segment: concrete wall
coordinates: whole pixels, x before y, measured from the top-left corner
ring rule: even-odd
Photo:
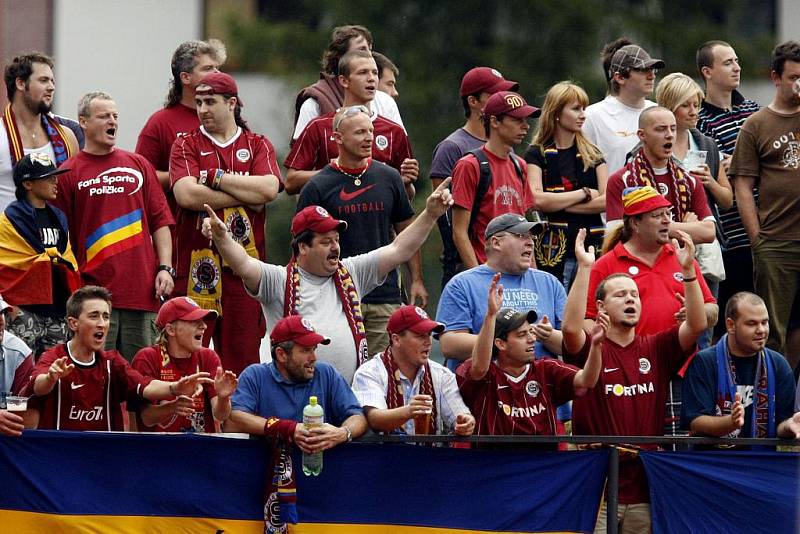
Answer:
[[[202,37],[203,0],[104,0],[71,0],[54,2],[54,54],[57,59],[57,71],[56,112],[75,118],[78,99],[88,91],[101,90],[109,92],[116,100],[120,113],[120,130],[118,134],[118,146],[132,151],[139,131],[148,117],[163,104],[171,77],[169,63],[174,50],[182,41]]]

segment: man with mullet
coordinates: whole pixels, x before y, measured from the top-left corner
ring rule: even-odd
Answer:
[[[447,180],[428,197],[425,208],[391,243],[376,250],[340,261],[339,233],[347,228],[347,222],[333,218],[323,207],[312,205],[295,214],[291,224],[293,256],[288,266],[267,264],[247,254],[242,245],[234,240],[224,223],[210,207],[206,206],[208,217],[203,223],[203,234],[207,240],[212,239],[222,258],[241,279],[248,293],[260,300],[268,325],[276,325],[281,318],[290,315],[301,315],[331,335],[331,344],[319,349],[318,360],[330,363],[350,384],[356,368],[369,358],[360,301],[360,297],[378,286],[390,271],[408,261],[426,239],[437,219],[452,203]]]
[[[414,183],[418,177],[419,165],[413,155],[408,137],[400,125],[374,112],[370,106],[378,92],[378,70],[375,60],[369,51],[355,50],[344,55],[339,61],[339,81],[344,90],[344,101],[341,109],[357,106],[364,107],[373,124],[374,137],[371,149],[371,157],[394,168],[401,174],[409,199],[414,197]],[[312,119],[293,144],[284,162],[287,169],[286,190],[289,194],[299,193],[310,178],[339,156],[339,144],[335,141],[333,123],[336,111]]]
[[[302,190],[297,205],[298,211],[312,205],[318,205],[347,223],[350,230],[340,236],[341,253],[346,257],[363,254],[390,243],[394,234],[403,231],[411,222],[414,212],[404,190],[401,178],[396,170],[370,158],[375,133],[373,123],[365,106],[352,106],[340,109],[333,118],[333,138],[339,149],[338,157],[313,177]],[[385,327],[389,317],[402,303],[398,271],[391,271],[381,285],[362,297],[362,309],[370,353],[382,352],[390,343]],[[419,298],[424,306],[427,300],[427,292],[422,281],[420,254],[418,250],[409,265],[412,276],[411,299]]]
[[[575,253],[578,266],[562,328],[565,361],[578,365],[584,365],[593,347],[591,337],[582,327],[580,319],[585,315],[587,298],[593,301],[597,322],[609,324],[602,348],[602,370],[596,387],[573,402],[573,435],[659,436],[663,434],[664,411],[670,380],[696,349],[696,341],[707,325],[703,301],[703,280],[694,258],[694,245],[688,233],[677,230],[677,236],[663,253],[678,269],[671,278],[682,286],[685,294],[685,318],[679,324],[674,321],[664,329],[643,335],[639,329],[644,299],[638,291],[663,284],[654,273],[636,277],[640,271],[637,265],[603,274],[595,290],[590,282],[596,271],[594,249],[584,250],[584,231],[576,239]],[[650,525],[649,493],[643,468],[636,456],[623,456],[620,462],[619,479],[619,513],[620,532],[633,533],[648,532]],[[637,218],[636,227],[656,225],[660,221],[667,222],[665,209],[670,203],[651,188],[642,188],[626,195],[626,214],[631,217],[642,213],[644,218]],[[606,532],[606,512],[603,504],[594,532]],[[662,222],[659,236],[668,242],[667,226]],[[651,308],[659,307],[660,303],[652,301],[646,305]]]
[[[116,148],[119,117],[116,104],[109,93],[91,92],[81,98],[78,109],[79,120],[86,136],[84,149],[62,165],[68,171],[58,179],[58,194],[51,202],[63,211],[67,218],[70,237],[84,284],[101,285],[113,292],[115,301],[106,343],[106,350],[119,350],[129,362],[139,349],[156,343],[155,318],[160,298],[171,294],[174,284],[172,269],[172,239],[170,229],[174,222],[152,166],[143,156]]]
[[[52,106],[55,86],[52,58],[37,52],[15,57],[4,69],[4,79],[8,101],[2,116],[2,124],[4,128],[0,129],[0,211],[4,210],[15,198],[15,186],[12,176],[12,169],[26,154],[45,153],[59,168],[67,159],[79,153],[78,140],[70,128],[62,126],[58,118],[50,114]]]
[[[116,350],[103,351],[111,316],[111,295],[107,289],[96,286],[85,286],[71,295],[67,303],[68,324],[73,335],[71,340],[55,347],[44,354],[34,367],[30,380],[35,397],[31,399],[25,426],[44,429],[90,431],[123,431],[122,402],[145,399],[153,401],[179,396],[192,397],[200,392],[203,386],[215,383],[206,371],[188,374],[177,380],[162,380],[145,377],[128,364]]]
[[[195,90],[195,102],[201,126],[173,144],[170,167],[172,186],[178,206],[176,238],[177,258],[176,294],[189,296],[203,308],[216,311],[219,315],[212,321],[206,334],[205,345],[211,337],[225,368],[239,374],[248,364],[259,362],[259,347],[266,328],[257,303],[247,295],[231,269],[223,262],[218,249],[199,232],[205,204],[210,206],[224,222],[233,239],[243,246],[248,256],[262,261],[265,257],[265,204],[274,200],[282,187],[280,174],[272,144],[267,137],[251,132],[241,115],[242,103],[236,83],[229,74],[215,72],[205,76]]]

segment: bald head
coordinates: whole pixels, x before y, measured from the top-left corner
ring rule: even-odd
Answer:
[[[665,113],[674,117],[670,110],[661,106],[652,106],[642,111],[639,117],[638,128],[641,129],[645,129],[652,124],[655,119],[665,116],[659,114],[664,114]]]
[[[741,304],[748,304],[755,307],[765,306],[764,300],[759,296],[753,293],[745,291],[735,293],[735,294],[730,297],[726,305],[725,314],[726,319],[731,319],[735,321],[738,317]]]

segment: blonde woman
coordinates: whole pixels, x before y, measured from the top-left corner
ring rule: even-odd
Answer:
[[[580,228],[587,228],[586,245],[594,245],[599,251],[604,229],[601,213],[605,210],[605,194],[608,172],[602,152],[581,133],[589,98],[584,90],[573,83],[564,81],[552,86],[546,96],[538,123],[538,128],[531,145],[525,153],[529,181],[533,191],[536,210],[547,214],[550,224],[534,245],[537,267],[558,277],[568,290],[576,271],[574,252],[575,238]]]

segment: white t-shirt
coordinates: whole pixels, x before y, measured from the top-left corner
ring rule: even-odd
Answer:
[[[357,353],[353,337],[332,277],[320,277],[299,269],[301,275],[297,313],[308,320],[320,334],[331,339],[330,345],[318,345],[316,353],[318,360],[329,363],[341,374],[348,384],[352,383],[357,361]],[[284,317],[284,301],[287,269],[283,266],[261,263],[262,273],[257,295],[250,294],[260,301],[267,323],[267,331],[271,332],[277,322]],[[342,262],[351,274],[358,293],[363,296],[382,283],[386,277],[378,274],[380,248],[365,254],[343,259]]]
[[[3,212],[10,203],[16,200],[15,192],[16,188],[13,179],[13,168],[10,150],[8,135],[4,127],[0,126],[0,212]],[[35,149],[24,148],[24,154],[27,155],[33,153],[44,153],[48,154],[54,163],[56,160],[54,150],[50,141],[45,145]]]
[[[584,135],[603,152],[608,168],[609,177],[624,165],[627,153],[634,148],[639,141],[637,134],[639,116],[643,110],[657,104],[647,99],[643,108],[632,108],[621,102],[617,97],[608,95],[604,100],[591,105],[586,109],[583,130]]]
[[[404,127],[396,101],[386,93],[381,91],[376,91],[374,100],[370,101],[370,110],[388,119]],[[303,103],[300,109],[296,126],[293,135],[293,139],[297,139],[311,120],[321,115],[319,104],[316,99],[308,98]]]

